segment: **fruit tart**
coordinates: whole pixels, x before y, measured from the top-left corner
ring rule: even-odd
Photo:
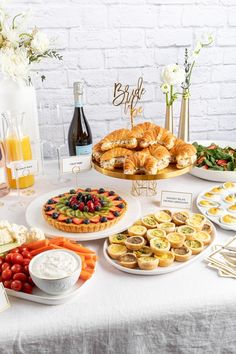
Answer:
[[[45,219],[48,223],[57,229],[67,232],[78,233],[97,232],[109,228],[118,222],[125,214],[127,207],[126,202],[117,194],[113,191],[105,191],[103,188],[97,189],[86,188],[86,189],[71,190],[67,193],[61,194],[50,199],[44,204],[42,212]]]

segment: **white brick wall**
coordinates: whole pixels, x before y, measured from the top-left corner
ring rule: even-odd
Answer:
[[[43,28],[48,34],[58,38],[57,45],[64,57],[63,63],[47,61],[39,65],[47,77],[46,82],[38,86],[38,100],[42,103],[61,103],[63,116],[66,131],[72,117],[73,107],[73,97],[72,88],[73,82],[80,78],[86,81],[86,114],[92,128],[95,140],[111,130],[128,124],[127,118],[124,117],[120,108],[112,106],[113,83],[118,80],[135,86],[138,76],[143,75],[147,92],[143,99],[144,117],[161,124],[164,122],[164,98],[159,88],[159,76],[161,67],[169,63],[183,60],[185,46],[191,47],[199,35],[207,31],[213,33],[216,38],[215,46],[202,52],[193,75],[190,108],[191,135],[192,139],[204,138],[215,139],[234,139],[236,134],[236,0],[62,0],[14,0],[11,5],[14,11],[30,6],[35,16],[35,23]],[[40,121],[42,137],[59,142],[63,141],[62,126],[55,130],[55,121],[50,121],[45,115]],[[176,103],[174,109],[176,127],[178,122],[180,102]]]

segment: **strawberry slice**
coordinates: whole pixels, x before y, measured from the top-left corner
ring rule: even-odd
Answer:
[[[121,210],[121,209],[115,206],[114,206],[110,208],[110,211],[115,212],[116,211],[120,212]]]
[[[47,212],[46,213],[46,214],[51,216],[55,211],[55,209],[51,210]]]
[[[83,223],[83,219],[73,218],[72,220],[74,224],[79,225]]]
[[[110,200],[113,200],[117,198],[117,195],[111,195],[113,196],[108,196],[109,201]]]
[[[108,220],[111,220],[115,218],[115,217],[110,211],[108,215],[106,215],[106,216]]]
[[[90,219],[90,222],[94,223],[98,223],[100,220],[100,216],[98,215],[93,217]]]
[[[67,217],[69,216],[66,216],[62,214],[60,214],[57,219],[59,221],[64,221],[69,218]]]

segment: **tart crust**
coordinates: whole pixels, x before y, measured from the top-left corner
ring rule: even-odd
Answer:
[[[174,261],[175,257],[173,253],[170,251],[169,251],[164,254],[160,255],[154,255],[156,256],[154,257],[159,259],[159,264],[157,264],[161,267],[167,267],[171,265]]]

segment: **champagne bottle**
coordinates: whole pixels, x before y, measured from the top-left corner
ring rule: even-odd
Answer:
[[[84,86],[82,81],[74,83],[74,95],[75,105],[73,118],[70,125],[68,135],[68,140],[69,150],[70,156],[79,155],[90,155],[92,152],[92,136],[90,127],[88,122],[85,116],[83,106],[83,86]]]
[[[9,193],[9,189],[7,181],[6,172],[6,166],[5,155],[3,147],[3,145],[0,141],[0,197],[2,197],[8,194]]]

